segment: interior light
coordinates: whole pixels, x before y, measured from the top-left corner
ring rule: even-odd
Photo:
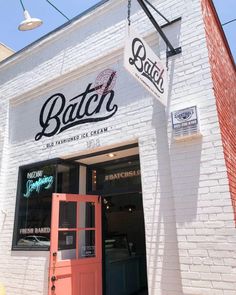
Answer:
[[[117,154],[109,153],[107,156],[111,158],[115,157],[116,155]]]
[[[135,205],[130,204],[125,206],[124,205],[124,209],[128,212],[131,213],[135,211],[136,207]]]

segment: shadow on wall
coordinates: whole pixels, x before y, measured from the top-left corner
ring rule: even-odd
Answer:
[[[177,231],[175,213],[175,203],[173,195],[171,172],[171,165],[166,127],[164,125],[162,128],[158,128],[156,132],[157,142],[157,149],[158,171],[157,183],[155,195],[160,197],[155,199],[153,209],[153,218],[155,222],[152,226],[152,237],[153,241],[151,241],[152,249],[151,248],[152,257],[149,262],[153,264],[153,272],[149,281],[149,289],[152,292],[148,295],[156,295],[158,290],[160,290],[162,295],[168,295],[172,292],[177,295],[183,295],[182,287],[182,283],[180,267],[178,242],[177,237]],[[153,119],[153,124],[157,124],[155,117]],[[155,220],[155,215],[158,215],[158,219]],[[155,106],[158,103],[154,103]]]
[[[186,143],[177,143],[173,142],[169,148],[168,140],[167,127],[165,123],[160,126],[160,115],[165,120],[164,116],[169,116],[168,106],[166,115],[163,106],[157,101],[155,101],[152,123],[156,127],[158,169],[157,184],[155,194],[161,196],[155,199],[153,209],[153,220],[156,220],[152,225],[151,240],[149,252],[151,253],[148,264],[152,266],[151,273],[148,269],[149,275],[149,295],[156,295],[159,289],[162,295],[170,295],[168,294],[180,295],[187,294],[183,292],[181,273],[180,258],[181,252],[179,251],[178,238],[179,234],[178,231],[179,223],[183,224],[189,222],[196,220],[197,210],[198,190],[199,182],[202,141],[200,139]],[[172,91],[173,76],[174,70],[174,57],[170,66],[169,91],[169,98]],[[159,114],[154,112],[159,109]]]
[[[1,126],[0,129],[0,178],[2,183],[0,186],[3,184],[4,184],[4,178],[6,178],[6,166],[8,163],[6,153],[3,152],[7,150],[8,137],[5,134],[4,130],[4,126]],[[8,209],[5,209],[4,198],[1,198],[0,207],[0,232],[2,233],[6,222],[7,214]],[[0,111],[2,112],[6,112],[5,108],[0,107]],[[1,188],[1,192],[3,193],[3,188]]]
[[[1,172],[2,165],[3,151],[4,142],[3,137],[1,133],[1,129],[0,132],[0,170]]]
[[[172,142],[170,148],[170,155],[172,178],[172,182],[173,196],[175,200],[175,209],[176,221],[178,224],[182,224],[196,220],[197,212],[197,206],[199,189],[200,173],[201,152],[202,148],[202,138],[197,138],[184,142]]]
[[[22,264],[21,271],[20,275],[19,273],[14,274],[14,269],[12,272],[12,279],[15,280],[16,275],[19,281],[18,285],[17,294],[18,295],[24,294],[25,290],[30,288],[34,295],[33,288],[38,291],[34,294],[48,295],[48,279],[49,257],[49,251],[11,251],[11,258],[17,261]],[[38,265],[37,276],[32,278],[32,267],[34,268]],[[39,286],[42,287],[40,278],[43,278],[44,284],[42,290],[38,289]],[[9,285],[5,287],[10,288]],[[15,292],[15,287],[14,290]]]
[[[198,191],[199,187],[200,173],[200,167],[202,147],[202,137],[196,138],[185,141],[175,142],[172,138],[170,143],[170,147],[166,146],[169,153],[166,157],[169,159],[170,171],[172,187],[172,195],[174,199],[176,223],[181,223],[190,222],[195,220],[197,212]],[[166,113],[166,121],[170,120],[170,113],[171,95],[172,91],[174,74],[175,64],[175,56],[170,64],[169,73],[168,103]],[[167,135],[166,133],[166,141],[167,139]],[[168,145],[168,141],[166,144]]]
[[[3,231],[6,220],[7,215],[7,211],[3,209],[2,208],[0,213],[1,215],[1,233]]]

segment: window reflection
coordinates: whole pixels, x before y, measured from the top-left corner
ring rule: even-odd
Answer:
[[[23,248],[32,247],[39,248],[43,247],[47,249],[50,243],[51,209],[52,197],[52,193],[56,192],[61,193],[78,193],[78,186],[77,165],[60,161],[56,160],[53,160],[43,164],[37,163],[19,168],[19,184],[17,196],[16,223],[15,221],[13,248]],[[70,205],[66,210],[66,206],[62,207],[60,226],[71,228],[76,226],[74,209],[69,207],[74,205]],[[68,210],[72,210],[73,216],[68,214]]]
[[[61,260],[72,259],[76,259],[76,232],[74,231],[62,231],[64,232],[59,232],[58,239],[58,259]]]
[[[79,231],[79,257],[82,258],[88,258],[95,257],[95,231],[93,230],[83,230]]]
[[[60,202],[59,211],[59,228],[76,228],[76,216],[77,206],[76,202],[68,202],[62,201]]]
[[[79,206],[79,227],[82,228],[94,228],[95,226],[95,203],[91,202],[81,202]]]
[[[58,239],[58,250],[73,249],[77,248],[76,247],[76,232],[74,231],[62,231],[64,232],[59,232]]]

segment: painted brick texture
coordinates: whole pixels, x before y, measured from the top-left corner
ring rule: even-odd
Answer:
[[[169,88],[168,105],[166,109],[124,70],[122,58],[125,34],[125,22],[127,7],[127,0],[111,0],[97,10],[33,45],[25,51],[13,57],[5,63],[0,64],[0,112],[0,125],[2,129],[0,140],[0,206],[7,214],[0,213],[0,281],[7,287],[7,295],[46,295],[48,282],[48,252],[11,251],[18,172],[18,166],[57,157],[71,157],[78,154],[92,153],[98,150],[131,142],[138,142],[141,166],[143,199],[145,222],[149,295],[236,295],[236,241],[232,207],[229,189],[227,172],[215,98],[201,5],[201,0],[156,0],[151,2],[167,17],[172,20],[181,16],[182,20],[165,30],[175,46],[182,46],[182,54],[169,58]],[[38,121],[38,108],[30,110],[18,121],[14,122],[8,111],[27,102],[36,105],[38,100],[45,99],[58,91],[76,94],[89,83],[93,82],[99,73],[106,68],[115,68],[118,74],[115,102],[119,108],[115,116],[104,122],[91,123],[75,127],[55,136],[54,141],[108,126],[112,127],[109,132],[90,139],[83,138],[77,142],[70,142],[50,148],[44,146],[52,141],[46,138],[36,142],[33,137],[25,137],[17,142],[10,142],[9,135],[14,127],[19,134],[28,131],[32,127],[24,128],[24,116]],[[172,139],[172,129],[169,112],[193,105],[198,105],[202,136],[193,140],[175,143]],[[138,5],[136,1],[132,1],[132,24],[165,62],[166,46],[158,37],[151,24]],[[165,22],[159,18],[160,25]]]
[[[213,82],[213,87],[215,96],[221,132],[225,159],[227,168],[227,173],[228,177],[233,208],[234,208],[234,217],[236,222],[236,136],[235,138],[236,130],[236,70],[234,61],[228,46],[222,29],[211,0],[203,0],[202,3],[204,15],[205,28],[206,32],[210,63]]]

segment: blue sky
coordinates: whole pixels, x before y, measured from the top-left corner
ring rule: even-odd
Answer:
[[[23,19],[23,12],[20,4],[20,0],[0,0],[0,41],[14,50],[17,51],[66,22],[67,20],[48,4],[46,0],[22,0],[26,8],[30,13],[32,17],[36,17],[41,19],[45,22],[43,25],[35,30],[24,32],[20,32],[17,28],[19,24]],[[101,2],[97,0],[49,0],[58,8],[70,19],[99,2]],[[222,23],[224,23],[232,19],[236,18],[236,0],[214,0],[214,2]],[[235,61],[236,59],[236,22],[223,26],[230,45]]]
[[[226,23],[228,21],[236,18],[236,0],[213,0],[222,24]],[[235,62],[236,60],[236,21],[224,26],[223,27],[230,46],[232,52],[234,57]]]

